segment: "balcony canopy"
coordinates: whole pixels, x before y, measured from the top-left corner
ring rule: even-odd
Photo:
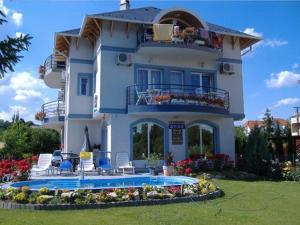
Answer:
[[[171,8],[169,9],[163,10],[155,17],[153,22],[156,23],[163,23],[172,24],[176,22],[182,25],[190,27],[202,28],[208,30],[208,28],[204,20],[198,15],[190,10],[179,8]]]

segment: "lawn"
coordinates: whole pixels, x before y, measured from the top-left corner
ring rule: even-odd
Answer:
[[[15,225],[47,225],[45,224],[54,225],[58,224],[65,225],[72,224],[76,225],[127,224],[133,225],[138,224],[171,224],[180,224],[184,225],[193,224],[215,224],[230,225],[241,224],[245,225],[249,224],[264,225],[264,224],[279,225],[285,224],[292,225],[300,224],[300,183],[288,182],[271,182],[259,181],[253,182],[220,180],[214,180],[215,183],[222,187],[226,194],[223,198],[213,200],[206,202],[196,202],[166,205],[162,206],[148,206],[138,207],[116,208],[101,210],[56,211],[32,211],[10,210],[0,210],[0,224]]]

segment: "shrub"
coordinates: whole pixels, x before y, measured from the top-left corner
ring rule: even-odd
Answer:
[[[31,204],[35,204],[37,201],[37,197],[39,196],[38,192],[33,192],[29,195],[28,200],[28,202]]]
[[[42,188],[41,189],[40,187],[39,192],[41,195],[45,195],[49,193],[49,192],[48,188],[44,187]]]
[[[17,203],[21,203],[23,204],[28,203],[28,199],[26,194],[22,192],[20,193],[18,193],[18,194],[14,196],[13,201],[14,199]]]
[[[245,153],[246,167],[248,171],[254,173],[258,175],[262,175],[264,171],[265,167],[264,168],[263,162],[264,160],[268,161],[270,160],[270,156],[268,148],[267,139],[265,134],[257,127],[255,127],[249,134],[246,146]]]

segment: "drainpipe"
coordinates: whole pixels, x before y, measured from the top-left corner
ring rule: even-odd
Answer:
[[[120,0],[120,10],[126,10],[130,9],[130,4],[129,0]]]

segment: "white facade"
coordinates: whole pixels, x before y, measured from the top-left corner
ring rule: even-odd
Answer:
[[[153,25],[148,22],[131,21],[113,18],[109,19],[98,16],[88,16],[78,34],[56,33],[56,49],[60,50],[58,44],[61,37],[66,37],[68,41],[68,54],[66,59],[65,101],[64,121],[60,122],[48,120],[44,124],[50,126],[64,127],[63,136],[64,151],[68,152],[79,153],[83,142],[83,136],[84,126],[88,125],[91,144],[101,144],[102,150],[110,151],[113,165],[116,152],[128,152],[136,167],[144,168],[145,162],[141,158],[141,152],[148,154],[158,151],[164,157],[168,152],[172,152],[176,161],[187,157],[188,148],[199,143],[199,149],[216,153],[224,153],[229,155],[231,159],[235,160],[234,145],[234,121],[244,117],[243,87],[241,50],[251,44],[245,44],[247,39],[251,43],[258,42],[258,38],[241,34],[224,33],[218,34],[222,39],[222,49],[215,49],[210,46],[185,45],[178,43],[171,43],[151,42],[150,46],[139,41],[140,28]],[[225,75],[220,72],[221,63],[229,63],[233,68],[234,75]],[[118,65],[115,58],[122,53],[126,54],[131,60],[127,65]],[[176,141],[170,124],[176,124],[176,120],[181,127]],[[87,30],[90,25],[94,24],[95,29],[99,28],[99,36],[95,31],[94,40]],[[134,85],[142,87],[141,79],[147,77],[147,89],[139,92]],[[222,101],[217,107],[215,103],[201,103],[201,97],[217,100]],[[165,104],[156,101],[158,96],[167,96],[169,102]],[[203,94],[196,94],[204,80],[209,83],[209,87],[202,87]],[[148,97],[148,101],[140,104],[138,94]],[[147,137],[139,127],[141,123],[148,129]],[[180,88],[174,84],[174,77],[181,78]],[[161,81],[153,89],[154,83],[150,79],[157,79]],[[162,18],[165,12],[161,10],[158,14]],[[182,13],[189,14],[188,10],[180,9]],[[228,108],[225,101],[227,96],[229,100]],[[190,17],[198,22],[203,20]],[[155,151],[155,146],[162,149]],[[161,93],[153,95],[153,91]],[[219,93],[223,93],[221,97],[217,97]],[[179,102],[180,96],[184,99]],[[207,24],[202,24],[205,29]],[[53,72],[46,76],[52,76]]]
[[[300,132],[300,125],[299,127],[300,121],[300,116],[294,115],[296,116],[292,116],[291,119],[291,130],[292,136],[299,136]]]

